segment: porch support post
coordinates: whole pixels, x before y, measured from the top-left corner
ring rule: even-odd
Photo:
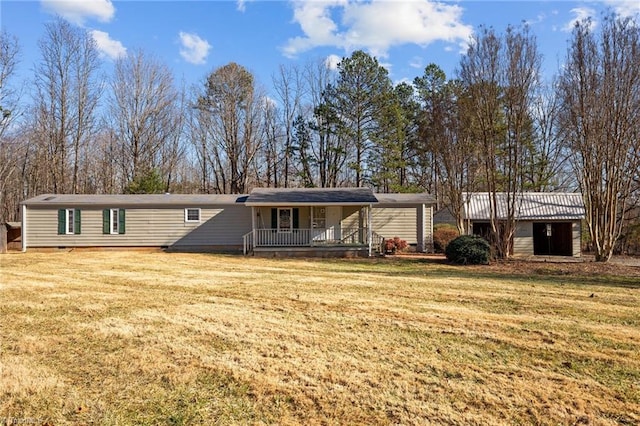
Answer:
[[[314,236],[314,214],[313,216],[314,210],[314,206],[310,204],[310,220],[309,229],[310,227],[309,244],[313,246]]]
[[[372,204],[369,204],[367,212],[367,221],[368,243],[368,256],[371,257],[372,255],[372,240],[373,236],[372,223]]]
[[[255,207],[253,206],[251,207],[252,219],[252,233],[255,232],[256,224],[256,216]]]
[[[256,245],[257,240],[256,229],[256,213],[255,206],[251,206],[252,223],[251,244],[254,248]]]

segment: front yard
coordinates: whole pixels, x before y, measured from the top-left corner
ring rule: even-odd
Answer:
[[[481,267],[457,267],[416,259],[337,260],[271,259],[220,255],[114,251],[8,254],[0,257],[0,424],[16,419],[51,424],[471,424],[640,424],[640,268],[618,266],[516,263]]]

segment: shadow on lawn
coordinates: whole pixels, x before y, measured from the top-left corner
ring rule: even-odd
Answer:
[[[541,282],[554,285],[597,286],[617,287],[631,289],[640,289],[640,269],[632,267],[624,269],[616,265],[604,266],[592,263],[559,263],[527,261],[496,263],[489,265],[455,265],[450,263],[443,257],[432,256],[426,257],[400,257],[365,259],[324,259],[318,261],[325,262],[334,262],[340,265],[340,271],[348,273],[359,273],[364,272],[398,278],[404,276],[422,276],[426,274],[433,277],[472,279],[482,279],[507,280],[529,284],[533,282]]]

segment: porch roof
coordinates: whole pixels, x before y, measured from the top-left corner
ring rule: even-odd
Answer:
[[[257,188],[252,190],[245,203],[248,206],[290,206],[323,205],[358,205],[362,206],[372,204],[376,204],[378,201],[370,188],[263,188]]]

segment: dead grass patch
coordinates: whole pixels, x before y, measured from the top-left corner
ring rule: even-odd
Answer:
[[[640,285],[634,273],[618,269],[593,271],[572,266],[514,264],[463,268],[411,259],[353,260],[263,259],[201,254],[126,252],[82,252],[74,253],[32,253],[1,256],[0,308],[2,333],[0,344],[0,417],[45,419],[54,424],[582,424],[636,424],[640,422]]]

